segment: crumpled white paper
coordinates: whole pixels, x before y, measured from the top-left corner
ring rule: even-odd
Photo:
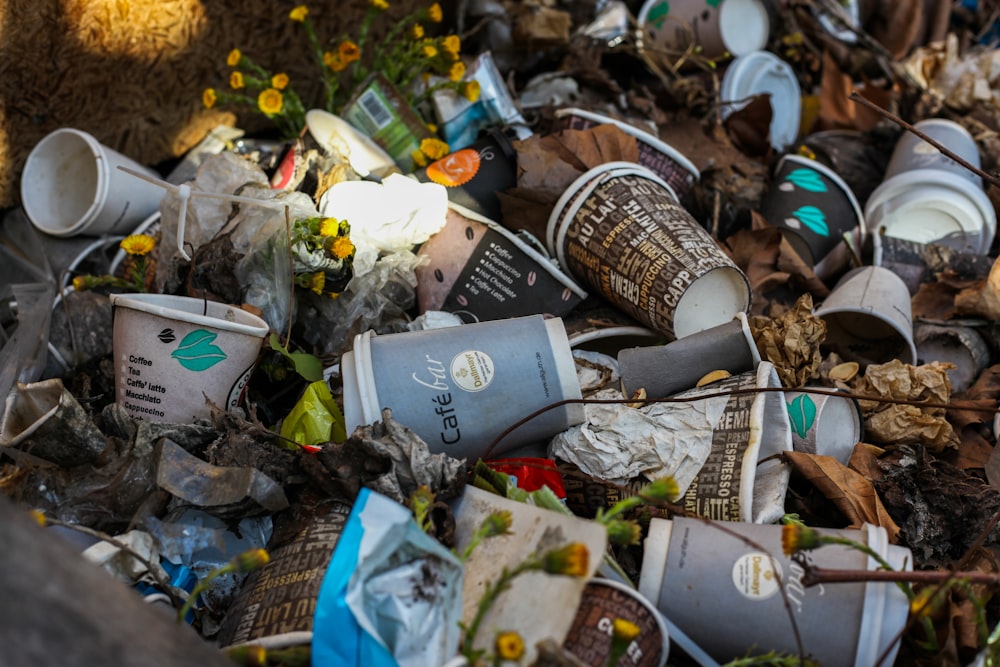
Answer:
[[[596,478],[622,485],[640,475],[653,479],[672,475],[682,490],[687,488],[704,465],[711,451],[715,426],[724,411],[728,398],[722,396],[686,403],[651,403],[637,409],[624,404],[585,404],[586,422],[559,434],[549,442],[549,455],[573,463],[584,473]],[[605,389],[588,397],[595,399],[624,398],[617,389]]]
[[[381,252],[408,249],[427,240],[445,226],[448,206],[447,190],[444,186],[434,183],[423,183],[407,176],[392,173],[380,183],[369,181],[344,181],[331,186],[320,199],[319,210],[322,216],[347,220],[351,227],[350,237],[356,248],[353,268],[355,277],[363,276],[372,270]]]

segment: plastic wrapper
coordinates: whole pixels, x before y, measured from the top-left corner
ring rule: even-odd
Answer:
[[[30,383],[39,379],[47,361],[47,346],[51,316],[51,305],[55,296],[55,285],[51,283],[28,283],[12,285],[13,296],[17,304],[17,327],[0,351],[0,397],[5,398],[13,389],[15,382]]]
[[[316,605],[311,649],[313,664],[367,667],[419,667],[445,664],[457,650],[462,609],[463,567],[457,557],[418,527],[406,507],[367,489],[361,489],[325,574]]]
[[[346,439],[345,420],[334,398],[326,381],[317,381],[309,384],[298,401],[282,422],[279,432],[282,436],[304,446],[312,446],[330,441],[342,442]]]

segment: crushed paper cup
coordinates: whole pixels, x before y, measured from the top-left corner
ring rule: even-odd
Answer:
[[[773,114],[770,127],[770,143],[777,150],[787,149],[797,139],[800,127],[801,103],[802,92],[796,74],[789,64],[770,52],[761,50],[740,55],[729,64],[724,72],[720,93],[722,105],[720,111],[723,120],[749,103],[748,98],[769,93]]]
[[[863,430],[863,416],[858,402],[848,395],[838,396],[825,393],[811,393],[799,391],[785,391],[785,396],[792,433],[792,446],[795,451],[821,455],[830,456],[847,465],[856,444],[861,441]]]

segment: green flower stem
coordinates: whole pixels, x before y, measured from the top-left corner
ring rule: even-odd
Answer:
[[[178,622],[183,622],[187,614],[191,609],[197,597],[208,589],[212,580],[227,573],[233,572],[238,568],[232,563],[227,563],[209,572],[203,579],[199,580],[185,600],[184,604],[178,612]]]
[[[522,573],[529,571],[542,569],[542,562],[534,557],[526,560],[513,569],[509,570],[505,568],[496,582],[488,583],[478,606],[472,622],[466,629],[461,651],[473,664],[473,643],[480,627],[488,611],[500,594],[509,588],[513,580]]]

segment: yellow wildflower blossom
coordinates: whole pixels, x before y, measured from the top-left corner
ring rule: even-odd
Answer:
[[[230,76],[230,87],[234,89],[239,89],[243,88],[245,84],[242,72],[237,71],[233,71]]]
[[[325,284],[325,273],[321,271],[312,274],[309,278],[309,282],[308,286],[311,291],[318,295],[322,295]]]
[[[782,525],[781,537],[782,549],[784,555],[789,556],[800,551],[813,549],[821,545],[820,535],[813,529],[801,523],[789,523]]]
[[[146,256],[155,246],[155,239],[149,235],[141,234],[136,235],[131,235],[122,240],[119,247],[131,256]]]
[[[72,280],[72,285],[75,291],[84,291],[89,288],[89,281],[87,276],[81,275],[77,275]]]
[[[359,59],[361,54],[360,49],[356,43],[350,40],[346,40],[339,45],[338,52],[340,58],[346,65]]]
[[[270,561],[270,557],[267,551],[262,548],[255,548],[242,553],[233,558],[233,562],[238,572],[250,572],[266,564]]]
[[[462,90],[462,94],[465,99],[472,103],[476,103],[479,99],[481,95],[481,88],[480,83],[474,79],[464,83]]]
[[[31,517],[39,526],[44,527],[47,525],[47,520],[45,514],[40,510],[36,509],[32,509],[28,512]]]
[[[419,149],[411,152],[411,158],[416,166],[419,168],[425,167],[429,164],[427,158]]]
[[[369,0],[369,4],[374,8],[380,11],[384,11],[388,9],[389,5],[387,0]]]
[[[443,19],[443,14],[441,6],[439,3],[435,2],[428,9],[428,16],[429,20],[435,23],[440,23]]]
[[[214,88],[207,88],[203,91],[202,98],[203,104],[205,108],[210,109],[214,107],[218,99],[217,94]]]
[[[347,64],[340,57],[339,53],[324,52],[323,59],[324,64],[334,72],[341,72],[346,68]]]
[[[289,76],[285,73],[279,73],[274,75],[271,79],[271,84],[273,88],[280,90],[284,90],[288,86],[289,82]]]
[[[339,228],[340,222],[337,218],[329,217],[323,219],[320,224],[319,231],[320,236],[331,237],[339,235]]]
[[[229,52],[227,59],[227,65],[231,67],[236,67],[240,63],[242,56],[241,52],[238,48],[234,48]]]
[[[617,639],[630,642],[636,638],[640,632],[639,626],[633,622],[623,618],[617,617],[612,622],[612,636]]]
[[[435,138],[422,139],[420,146],[420,151],[429,159],[433,161],[438,160],[446,156],[450,151],[449,145],[445,142]]]
[[[519,660],[523,657],[525,649],[524,641],[516,631],[499,632],[496,638],[494,648],[497,655],[501,660],[510,661],[515,661]]]
[[[448,73],[448,78],[454,82],[460,81],[465,76],[465,64],[460,60],[453,63]]]
[[[419,40],[423,39],[425,35],[425,31],[422,25],[416,22],[411,28],[410,32],[411,36],[414,40]]]
[[[350,256],[355,250],[355,246],[351,240],[347,237],[338,237],[334,242],[332,246],[332,253],[339,259],[344,259]]]
[[[437,56],[438,52],[437,48],[431,44],[424,44],[421,49],[423,54],[427,59],[431,59]]]
[[[281,92],[274,88],[267,88],[258,95],[257,103],[259,108],[263,113],[271,115],[281,113],[283,106],[283,97]]]
[[[306,5],[300,5],[295,7],[290,11],[289,16],[290,20],[297,22],[304,22],[308,15],[308,9]]]
[[[545,554],[543,565],[546,572],[550,574],[559,574],[569,576],[581,577],[586,576],[589,566],[589,552],[587,546],[581,543],[573,542]]]
[[[441,48],[450,54],[454,57],[457,57],[461,48],[461,41],[459,36],[452,34],[443,38],[441,42]]]

